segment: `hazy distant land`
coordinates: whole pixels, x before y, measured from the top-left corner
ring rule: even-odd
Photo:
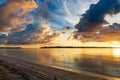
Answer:
[[[111,47],[107,47],[101,46],[103,47],[99,46],[95,47],[96,46],[75,46],[77,47],[73,46],[44,46],[42,47],[37,47],[40,48],[120,48],[120,47],[115,47],[109,46]],[[19,47],[0,47],[0,49],[23,49],[25,48]],[[33,46],[33,48],[34,48],[34,47]]]
[[[0,49],[22,49],[22,47],[0,47]]]
[[[98,47],[94,46],[75,46],[77,47],[71,46],[45,46],[43,47],[39,47],[42,48],[120,48],[120,47],[115,47],[109,46],[111,47],[106,47],[96,46]]]

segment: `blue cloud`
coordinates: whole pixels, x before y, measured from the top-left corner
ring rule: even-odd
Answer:
[[[80,17],[79,15],[83,14],[83,13],[89,8],[90,4],[95,3],[99,0],[35,0],[35,1],[38,5],[39,7],[28,14],[27,15],[29,16],[29,20],[33,20],[41,22],[41,20],[45,19],[43,20],[46,21],[46,22],[51,24],[51,26],[52,26],[56,25],[56,28],[63,27],[67,25],[68,26],[73,26],[78,22]],[[0,3],[2,4],[7,1],[5,0],[0,0]],[[19,14],[21,11],[22,13],[22,10],[17,10],[19,11],[15,13]],[[33,19],[36,18],[38,19]]]
[[[46,6],[44,9],[47,9],[51,18],[47,20],[46,21],[46,22],[51,23],[52,26],[56,25],[56,27],[63,27],[67,25],[69,26],[73,26],[78,22],[80,17],[79,15],[81,15],[88,9],[90,5],[97,2],[99,0],[46,0],[46,2],[45,2],[42,0],[35,0],[37,4],[39,4],[41,6],[40,4],[42,4]],[[37,9],[36,11],[38,11]],[[43,16],[42,14],[41,16]]]
[[[48,28],[37,25],[43,23],[41,22],[47,23],[51,25],[52,29],[59,29],[64,27],[65,26],[73,26],[79,21],[80,15],[84,13],[90,6],[92,4],[97,2],[99,0],[34,0],[38,6],[39,7],[35,9],[30,12],[25,14],[25,19],[28,18],[25,21],[25,27],[21,29],[17,32],[11,32],[8,36],[2,35],[0,37],[2,38],[1,42],[5,39],[7,38],[7,43],[34,43],[38,42],[39,43],[43,41],[44,42],[46,42],[46,40],[50,40],[53,36],[57,36],[54,34],[52,34],[52,36],[50,31],[47,31],[44,35],[44,32],[47,30],[43,30]],[[18,14],[23,10],[21,9],[22,10],[17,10],[16,14]],[[15,30],[21,26],[20,24],[19,26],[15,26],[15,29],[12,30]],[[2,0],[0,3],[3,4],[5,1]],[[22,21],[24,22],[23,18]],[[10,26],[6,27],[9,28],[9,27]],[[18,0],[20,1],[22,0]],[[21,16],[20,18],[22,18]],[[13,17],[12,18],[13,20]],[[19,17],[18,18],[19,20]],[[6,20],[5,21],[6,23]],[[38,23],[35,23],[36,22]]]
[[[119,0],[101,0],[96,4],[92,4],[88,10],[83,14],[81,19],[79,23],[75,26],[78,30],[78,31],[93,32],[98,31],[103,25],[109,23],[105,20],[105,16],[108,15],[114,15],[120,13],[120,4]]]
[[[8,0],[0,0],[0,5],[6,2]]]

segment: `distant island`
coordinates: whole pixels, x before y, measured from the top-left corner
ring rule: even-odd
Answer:
[[[98,47],[92,46],[46,46],[42,47],[39,48],[116,48],[111,46],[109,47],[105,47],[103,46],[104,47],[99,46],[101,47],[97,46]],[[115,47],[118,48],[120,47]]]
[[[23,49],[20,47],[0,47],[0,49]]]

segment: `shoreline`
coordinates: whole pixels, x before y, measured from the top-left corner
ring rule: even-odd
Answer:
[[[120,46],[118,47],[117,45],[116,47],[112,46],[109,47],[107,46],[102,47],[104,46],[96,46],[98,47],[92,46],[81,46],[77,47],[67,46],[42,46],[44,47],[39,47],[35,49],[46,49],[59,48],[59,49],[66,48],[64,49],[68,48],[72,48],[70,49],[74,48],[72,49],[77,48],[120,48]],[[0,49],[32,49],[32,48],[28,48],[16,47],[0,47]],[[34,49],[35,48],[33,48],[33,49]]]
[[[120,47],[68,47],[70,46],[66,47],[61,47],[57,46],[59,47],[39,47],[42,49],[49,48],[47,49],[52,48],[74,48],[72,49],[77,48],[120,48]]]
[[[5,56],[0,56],[0,67],[5,68],[3,69],[8,70],[9,73],[14,75],[17,76],[18,79],[16,80],[27,80],[25,79],[30,80],[117,80],[117,79],[110,77],[100,75],[96,75],[88,73],[88,74],[80,72],[80,73],[69,71],[64,70],[55,68],[42,65],[40,65],[33,63],[17,59]],[[11,80],[15,80],[17,79],[13,79]]]

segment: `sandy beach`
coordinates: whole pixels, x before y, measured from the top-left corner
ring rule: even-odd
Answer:
[[[24,61],[17,59],[12,58],[4,56],[0,56],[0,80],[118,80],[120,79],[116,79],[111,77],[100,75],[87,73],[81,72],[78,73],[64,70],[55,68],[42,65],[40,65],[32,63],[25,61]]]

